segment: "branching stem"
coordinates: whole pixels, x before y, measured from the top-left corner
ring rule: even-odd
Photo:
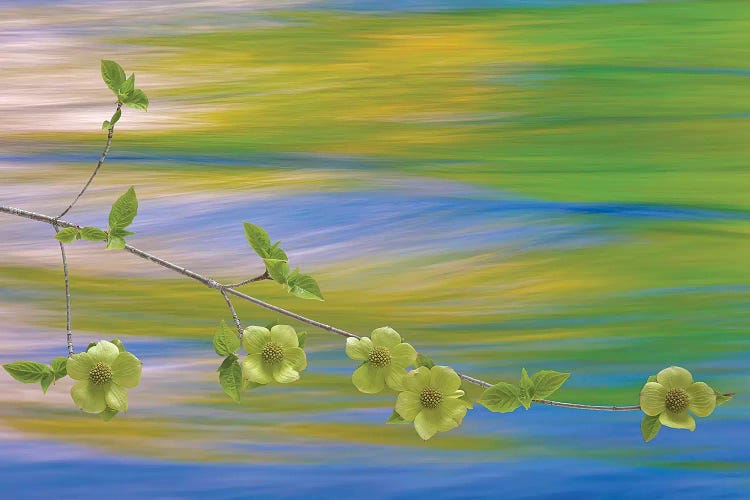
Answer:
[[[263,274],[253,278],[248,279],[238,283],[224,285],[225,288],[235,288],[243,286],[247,284],[259,281],[265,280],[272,279],[269,274],[267,269]]]
[[[58,242],[60,247],[63,268],[65,288],[66,306],[66,330],[67,334],[66,338],[67,344],[68,357],[73,356],[73,346],[71,320],[71,298],[69,277],[66,253],[63,242]],[[53,225],[56,233],[60,230],[57,225]]]
[[[225,300],[230,311],[236,326],[240,340],[243,334],[243,329],[241,323],[232,303],[231,300],[227,294],[224,287],[218,289]]]
[[[314,320],[266,302],[233,289],[214,280],[136,248],[127,244],[124,249],[132,254],[200,282],[209,287],[220,291],[229,305],[238,328],[241,330],[241,326],[228,296],[229,294],[261,307],[326,331],[345,337],[360,338],[358,335]],[[78,227],[76,224],[41,214],[12,207],[0,206],[0,212],[50,224],[56,227]],[[603,411],[633,411],[640,410],[640,406],[592,405],[554,401],[543,399],[536,399],[536,403],[567,408]],[[459,377],[465,381],[486,388],[493,386],[489,382],[459,373]],[[66,286],[67,284],[67,270],[66,272]],[[66,294],[70,291],[66,287]],[[73,348],[69,342],[69,349]]]

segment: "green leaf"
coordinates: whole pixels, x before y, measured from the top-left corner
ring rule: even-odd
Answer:
[[[716,395],[716,405],[718,406],[724,404],[733,399],[733,398],[735,394],[734,393],[724,394],[718,393],[718,392],[714,390],[714,391]]]
[[[534,390],[533,398],[544,398],[550,395],[560,388],[565,381],[569,378],[570,374],[547,370],[542,370],[535,373],[531,378]]]
[[[87,352],[93,347],[96,345],[96,342],[90,342],[87,346],[85,353],[86,352]]]
[[[133,221],[137,214],[138,206],[137,196],[132,185],[126,193],[119,197],[113,204],[109,214],[109,227],[112,229],[128,227]]]
[[[318,300],[323,301],[324,299],[317,283],[310,275],[302,274],[298,274],[295,276],[289,276],[287,279],[288,292],[300,298]]]
[[[278,321],[279,320],[274,320],[264,327],[269,330],[276,326],[280,324]]]
[[[52,371],[50,367],[44,364],[32,361],[19,361],[6,364],[2,367],[16,380],[25,383],[32,383],[41,381],[44,378],[45,374],[52,373]]]
[[[110,126],[114,126],[119,120],[121,116],[121,110],[119,109],[117,109],[113,115],[110,121]]]
[[[224,369],[228,368],[231,364],[237,360],[239,360],[237,356],[233,354],[231,354],[225,358],[221,364],[216,370],[220,372],[223,368]]]
[[[297,334],[299,345],[300,348],[304,348],[304,346],[306,342],[307,335],[308,335],[306,331],[299,331],[301,332],[297,332]]]
[[[55,357],[51,362],[51,369],[54,376],[54,380],[58,380],[67,376],[67,358],[61,357]]]
[[[122,67],[116,62],[109,60],[101,60],[101,71],[102,77],[106,85],[116,94],[121,86],[126,81],[126,76]]]
[[[40,382],[43,392],[45,395],[47,391],[50,386],[55,381],[55,377],[51,370],[50,372],[44,374]]]
[[[242,373],[241,368],[238,362],[235,359],[229,366],[219,369],[219,379],[221,386],[226,394],[237,403],[240,403],[241,393],[243,386]]]
[[[423,354],[419,353],[418,352],[414,366],[416,368],[424,366],[428,368],[431,368],[435,366],[434,361],[429,357]]]
[[[80,229],[81,238],[88,241],[107,241],[107,233],[96,227],[87,226]]]
[[[259,226],[244,221],[243,225],[246,237],[250,245],[259,256],[264,259],[271,258],[271,246],[270,239],[266,231]]]
[[[654,375],[650,376],[649,376],[647,380],[647,384],[649,382],[657,382],[657,377]]]
[[[119,338],[115,338],[110,342],[113,344],[117,346],[120,353],[121,352],[127,352],[126,347],[125,349],[124,345]]]
[[[143,110],[147,111],[149,101],[145,93],[140,89],[135,89],[129,95],[125,96],[121,96],[121,102],[125,105],[132,108],[137,109]]]
[[[521,379],[519,383],[519,394],[518,398],[521,403],[527,411],[529,409],[532,401],[535,396],[534,385],[525,368],[522,368],[522,375]]]
[[[118,92],[118,97],[121,97],[121,103],[123,97],[127,97],[135,88],[135,78],[134,73],[131,73],[131,76],[126,79],[118,89],[117,94]]]
[[[213,345],[216,353],[220,356],[228,356],[233,354],[240,346],[240,341],[236,332],[232,331],[223,320],[222,320],[213,337]]]
[[[108,130],[111,126],[110,122],[108,120],[104,120],[102,124],[102,130]]]
[[[645,442],[651,441],[658,433],[662,425],[659,420],[659,415],[653,416],[644,415],[641,424],[641,429],[643,438]]]
[[[122,228],[114,228],[110,230],[109,234],[113,236],[118,237],[123,239],[128,236],[135,234],[134,232],[128,231]]]
[[[110,235],[107,241],[106,250],[119,250],[124,249],[126,244],[124,239],[120,237]]]
[[[386,422],[386,424],[408,424],[411,423],[402,418],[394,409],[389,417]]]
[[[112,420],[118,413],[119,412],[108,407],[105,410],[98,414],[103,421],[108,422]]]
[[[77,228],[71,227],[66,228],[62,229],[55,234],[55,239],[63,243],[71,243],[76,240],[79,236],[79,232]]]
[[[289,273],[289,267],[287,262],[279,260],[271,259],[263,259],[267,270],[272,279],[277,282],[281,284],[286,284],[288,279]]]
[[[522,404],[519,398],[520,389],[516,386],[505,382],[500,382],[486,390],[479,401],[483,405],[493,412],[507,413],[515,410]]]

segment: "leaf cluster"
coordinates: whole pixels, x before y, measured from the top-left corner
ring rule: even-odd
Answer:
[[[528,410],[533,400],[546,398],[560,388],[570,375],[569,373],[563,373],[550,370],[541,370],[530,377],[523,367],[521,379],[517,385],[501,382],[487,389],[482,396],[479,402],[493,412],[509,413],[521,406]]]

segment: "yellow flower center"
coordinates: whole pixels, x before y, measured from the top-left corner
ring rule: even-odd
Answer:
[[[90,382],[96,385],[103,385],[108,383],[112,381],[113,374],[111,367],[107,364],[103,362],[99,362],[89,371],[89,378]]]
[[[281,362],[284,358],[284,350],[282,345],[276,342],[268,342],[264,347],[261,353],[262,358],[265,363],[270,364],[276,364]]]
[[[375,348],[369,356],[368,359],[371,365],[380,368],[390,366],[392,357],[389,350],[386,347],[380,346]]]
[[[687,409],[689,405],[689,396],[686,390],[681,388],[673,388],[668,390],[665,400],[665,406],[668,411],[675,413],[679,413]]]
[[[420,394],[420,402],[423,408],[434,409],[438,407],[443,400],[443,394],[439,391],[430,387],[425,387]]]

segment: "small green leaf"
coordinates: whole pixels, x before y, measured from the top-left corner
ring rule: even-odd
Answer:
[[[117,109],[113,115],[110,121],[110,126],[114,126],[119,120],[121,116],[121,110],[119,109]]]
[[[125,98],[134,90],[135,86],[135,78],[134,73],[131,73],[131,76],[126,79],[119,88],[117,92],[119,98],[121,96],[121,102],[123,102],[122,98],[125,97]]]
[[[25,383],[32,383],[41,381],[45,375],[52,372],[51,368],[44,364],[32,361],[19,361],[6,364],[2,367],[16,380]]]
[[[544,398],[550,395],[560,388],[565,381],[569,378],[570,374],[568,373],[563,373],[550,370],[542,370],[535,373],[531,378],[533,385],[534,391],[533,395],[535,399]]]
[[[714,390],[714,391],[716,395],[716,406],[718,406],[726,403],[733,399],[733,398],[735,394],[734,393],[724,394],[718,393],[718,392]]]
[[[216,370],[220,372],[223,368],[224,369],[228,368],[231,364],[237,360],[239,360],[237,356],[233,354],[231,354],[225,358],[221,364]]]
[[[659,415],[653,416],[644,415],[641,424],[641,429],[643,438],[645,442],[651,441],[658,433],[662,425],[659,420]]]
[[[118,413],[119,412],[108,407],[105,410],[98,414],[103,421],[108,422],[112,420]]]
[[[229,366],[219,369],[219,378],[220,384],[226,394],[237,403],[240,403],[241,393],[243,386],[242,373],[241,368],[236,359]]]
[[[534,385],[525,368],[522,368],[522,375],[521,379],[519,383],[519,394],[518,398],[521,403],[527,411],[529,409],[532,401],[535,396]]]
[[[647,384],[649,382],[657,382],[657,377],[654,375],[650,376],[649,376],[647,380]]]
[[[485,391],[479,402],[490,410],[494,412],[506,413],[511,412],[518,408],[522,404],[519,398],[519,387],[505,382],[500,382]]]
[[[55,380],[55,375],[54,375],[51,370],[50,372],[45,373],[40,381],[41,387],[44,395],[47,391],[50,386]]]
[[[418,352],[414,366],[416,368],[423,367],[431,368],[435,366],[434,361],[429,357],[423,354],[419,353]]]
[[[264,327],[269,330],[276,326],[280,324],[278,321],[279,320],[274,320]]]
[[[67,358],[61,357],[55,357],[51,362],[51,368],[54,376],[54,380],[58,380],[67,376]]]
[[[259,226],[244,221],[243,226],[248,242],[255,252],[262,258],[271,258],[271,246],[270,239],[266,231]]]
[[[128,227],[133,221],[137,214],[138,206],[137,196],[132,185],[126,193],[119,197],[113,204],[109,214],[109,227],[112,229]]]
[[[220,356],[228,356],[233,354],[240,346],[240,341],[236,332],[233,332],[226,324],[223,320],[222,320],[213,337],[213,345],[216,353]]]
[[[111,126],[110,122],[108,120],[104,120],[102,124],[102,130],[108,130]]]
[[[272,279],[277,282],[281,284],[286,284],[288,279],[289,273],[289,267],[287,262],[279,260],[269,259],[263,259],[267,270]]]
[[[124,239],[120,237],[110,235],[107,241],[106,250],[119,250],[124,249],[126,244]]]
[[[144,92],[140,89],[134,89],[129,95],[125,96],[121,96],[121,102],[125,105],[132,108],[147,111],[149,101],[147,97]]]
[[[106,85],[116,94],[121,86],[126,81],[126,76],[122,67],[116,62],[109,60],[101,60],[101,71],[102,77]]]
[[[122,228],[114,228],[110,230],[109,234],[113,236],[118,237],[123,239],[128,236],[135,234],[134,232],[128,231]]]
[[[389,417],[386,422],[386,424],[408,424],[411,423],[402,418],[394,409]]]
[[[71,243],[76,240],[79,236],[79,232],[77,228],[71,227],[66,228],[62,229],[55,234],[55,239],[63,243]]]
[[[107,241],[107,233],[96,227],[87,226],[80,229],[81,238],[88,241]]]
[[[324,299],[317,283],[312,276],[304,274],[298,274],[295,276],[290,275],[287,279],[287,286],[289,293],[301,298],[317,300],[323,301]]]
[[[120,353],[121,352],[127,352],[126,347],[125,349],[124,345],[119,338],[115,338],[110,342],[113,344],[117,346]]]
[[[299,345],[300,348],[304,348],[306,341],[307,335],[308,335],[306,331],[299,331],[301,332],[297,332],[297,334]]]
[[[85,353],[86,352],[87,352],[93,347],[96,345],[96,342],[90,342],[87,346]]]

